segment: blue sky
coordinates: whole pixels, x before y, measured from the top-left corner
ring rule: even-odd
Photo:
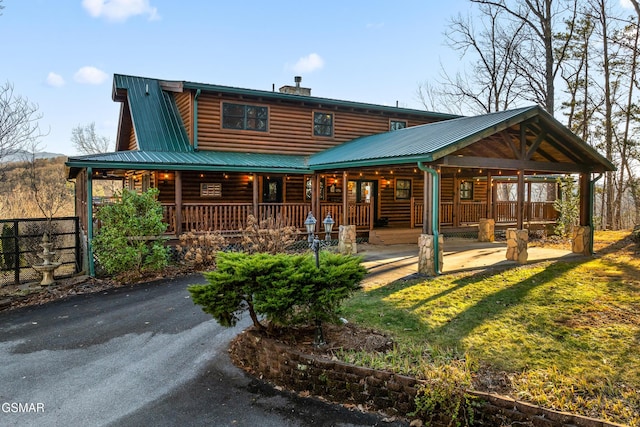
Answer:
[[[77,154],[70,141],[72,128],[94,122],[98,133],[115,141],[120,104],[111,101],[113,73],[215,84],[265,90],[293,83],[294,74],[303,76],[302,86],[311,88],[314,96],[407,107],[423,108],[416,95],[419,83],[437,78],[442,64],[452,71],[461,65],[457,54],[445,46],[443,33],[449,18],[469,10],[468,0],[333,1],[314,2],[281,0],[212,1],[203,0],[4,0],[0,26],[3,53],[0,68],[0,83],[11,82],[16,93],[39,105],[41,129],[50,133],[42,140],[41,149],[71,155]]]

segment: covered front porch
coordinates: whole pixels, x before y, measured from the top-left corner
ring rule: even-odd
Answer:
[[[386,230],[399,236],[409,235],[400,230],[414,230],[419,233],[424,226],[425,210],[424,190],[432,185],[422,172],[411,166],[396,165],[383,171],[379,168],[366,168],[311,174],[276,174],[210,171],[93,169],[91,181],[120,179],[124,187],[137,191],[158,188],[168,235],[176,237],[185,232],[200,232],[215,231],[227,235],[238,235],[246,227],[250,214],[258,219],[278,218],[282,225],[295,227],[304,232],[304,221],[310,211],[321,221],[330,214],[335,222],[334,233],[343,225],[354,225],[360,237],[366,237],[375,232],[381,233]],[[553,206],[558,192],[554,176],[526,176],[523,181],[525,201],[517,201],[517,173],[511,176],[502,170],[488,171],[444,167],[438,169],[439,227],[445,230],[476,230],[481,219],[492,218],[499,229],[517,225],[520,219],[525,227],[538,227],[555,224],[557,213]],[[94,195],[91,199],[93,213],[108,200]],[[86,205],[87,196],[78,197],[78,205]],[[395,239],[394,243],[416,242],[414,237],[407,241]]]

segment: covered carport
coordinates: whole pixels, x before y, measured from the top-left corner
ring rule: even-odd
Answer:
[[[359,138],[311,156],[308,167],[315,172],[348,171],[357,168],[411,165],[422,170],[424,183],[422,233],[418,242],[418,272],[435,276],[443,271],[444,242],[440,230],[439,212],[442,188],[440,184],[442,175],[451,171],[473,170],[484,174],[491,188],[494,176],[508,174],[517,177],[517,220],[511,234],[508,229],[507,258],[522,263],[528,260],[528,231],[524,227],[525,177],[540,174],[569,174],[577,176],[579,181],[579,225],[575,231],[573,251],[582,254],[593,254],[592,234],[593,230],[593,203],[594,185],[604,172],[615,170],[615,166],[540,107],[533,106],[472,117],[463,117]],[[487,191],[488,205],[487,220],[491,242],[493,233],[491,221],[495,211],[493,193]]]

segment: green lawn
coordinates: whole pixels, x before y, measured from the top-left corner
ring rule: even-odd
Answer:
[[[481,389],[506,377],[507,389],[500,389],[515,397],[555,409],[571,411],[633,425],[640,425],[640,260],[637,246],[626,238],[629,233],[596,233],[598,255],[594,258],[571,262],[549,262],[506,270],[440,276],[433,279],[395,283],[359,292],[344,306],[345,316],[356,323],[388,332],[398,342],[394,355],[342,355],[347,359],[398,371],[421,376],[438,360],[466,360],[476,387]]]

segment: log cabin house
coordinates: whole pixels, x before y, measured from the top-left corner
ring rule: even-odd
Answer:
[[[497,226],[514,226],[519,229],[555,221],[557,215],[553,205],[557,192],[554,174],[576,174],[580,175],[581,205],[580,224],[591,225],[593,184],[598,175],[615,167],[541,108],[533,106],[472,117],[315,97],[296,80],[295,85],[268,91],[122,75],[114,75],[112,98],[121,105],[115,152],[68,158],[69,177],[76,180],[76,210],[89,240],[93,234],[93,214],[96,208],[92,194],[92,181],[100,179],[122,179],[125,187],[139,191],[157,187],[169,233],[214,230],[233,234],[244,226],[249,213],[261,218],[280,215],[286,223],[302,229],[307,213],[312,211],[320,223],[330,212],[337,225],[353,225],[372,242],[416,241],[417,235],[443,229],[477,228],[480,218],[494,218]]]

